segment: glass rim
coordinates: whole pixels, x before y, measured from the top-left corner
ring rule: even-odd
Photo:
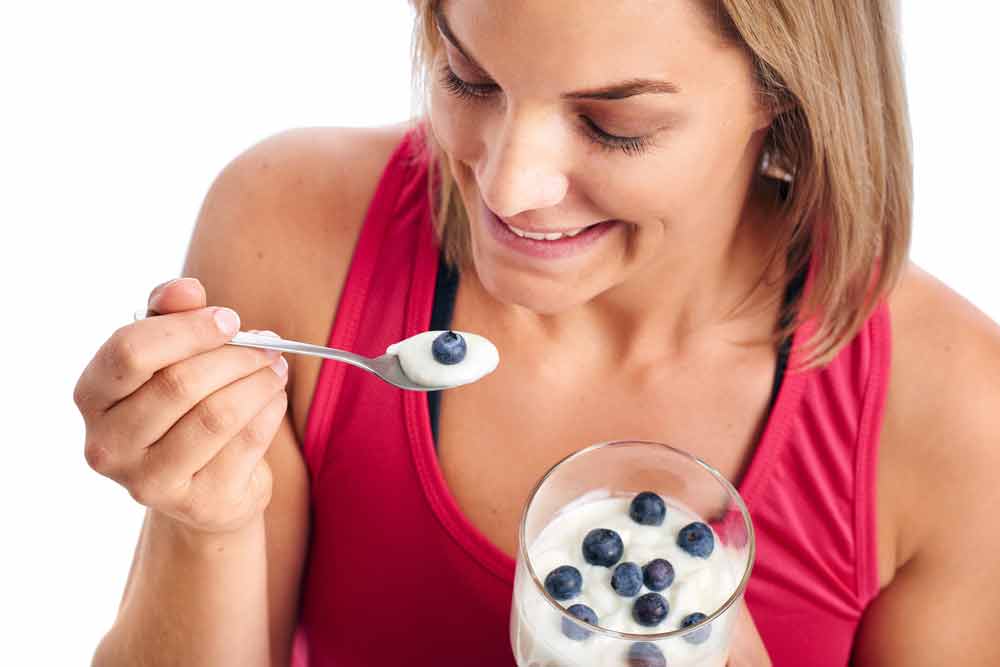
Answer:
[[[714,467],[695,455],[662,442],[643,440],[614,440],[591,445],[565,456],[549,468],[532,489],[524,506],[520,520],[518,554],[526,568],[531,580],[542,597],[564,618],[594,633],[621,640],[653,642],[691,634],[717,620],[742,598],[754,566],[756,553],[756,538],[749,511],[742,497],[732,483]],[[572,615],[548,593],[536,572],[527,552],[525,535],[528,512],[538,492],[555,471],[567,463],[594,451],[624,445],[652,445],[664,448],[693,462],[710,474],[724,489],[739,509],[747,534],[748,553],[746,566],[738,585],[726,601],[699,623],[683,628],[657,633],[643,634],[622,632],[591,624]]]

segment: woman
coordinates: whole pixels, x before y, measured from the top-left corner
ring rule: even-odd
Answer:
[[[95,664],[274,665],[512,665],[507,627],[518,514],[531,486],[553,462],[588,443],[628,437],[668,441],[700,455],[738,484],[758,527],[759,551],[733,665],[1000,665],[1000,647],[990,636],[1000,601],[990,584],[1000,575],[997,501],[1000,332],[983,315],[907,261],[911,175],[904,96],[894,8],[887,1],[685,0],[632,3],[416,1],[418,69],[427,90],[427,117],[406,127],[371,130],[301,130],[265,140],[229,165],[208,193],[182,278],[152,292],[149,318],[114,332],[83,373],[74,396],[87,423],[86,458],[91,467],[125,486],[148,510],[118,618],[96,652]],[[372,354],[418,330],[449,327],[485,333],[501,349],[501,368],[486,380],[433,397],[400,392],[345,366],[223,345],[240,325]]]

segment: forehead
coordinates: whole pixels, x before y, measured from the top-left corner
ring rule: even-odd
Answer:
[[[502,84],[507,79],[551,87],[556,81],[569,87],[603,84],[609,81],[639,78],[668,79],[690,87],[706,77],[732,75],[732,66],[745,64],[722,39],[714,22],[694,0],[444,0],[439,10],[455,35],[472,57]]]

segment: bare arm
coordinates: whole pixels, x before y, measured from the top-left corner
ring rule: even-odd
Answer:
[[[288,665],[307,530],[307,475],[289,419],[284,418],[266,456],[273,478],[271,500],[265,512],[239,531],[219,535],[193,533],[155,511],[148,510],[115,626],[103,641],[95,657],[94,665],[182,665]]]
[[[159,511],[148,511],[116,623],[97,649],[95,665],[288,665],[296,621],[308,532],[308,477],[299,441],[317,367],[291,356],[287,396],[279,419],[269,428],[250,426],[242,431],[248,440],[267,439],[257,479],[268,487],[267,507],[234,530],[213,531],[193,530]],[[242,329],[270,329],[289,337],[320,341],[331,323],[327,317],[316,317],[317,305],[331,312],[335,308],[364,213],[386,158],[400,137],[401,129],[383,130],[306,130],[280,135],[248,151],[224,170],[207,197],[192,238],[184,275],[199,278],[213,304],[230,306],[242,316]],[[189,284],[162,297],[161,312],[195,308],[204,295]]]
[[[1000,523],[997,519],[1000,492],[1000,329],[927,275],[914,270],[901,287],[894,305],[894,362],[880,457],[879,493],[889,502],[879,521],[896,528],[892,537],[896,564],[895,573],[865,615],[857,641],[853,663],[859,667],[898,665],[913,667],[945,665],[1000,665],[1000,640],[996,633],[1000,613]]]
[[[87,457],[92,467],[122,484],[148,511],[117,620],[93,659],[97,665],[224,664],[264,665],[270,663],[264,507],[288,493],[287,469],[272,466],[264,459],[265,451],[277,462],[294,442],[284,418],[287,405],[284,364],[266,353],[231,348],[210,340],[215,311],[204,307],[204,290],[191,280],[165,289],[151,303],[163,316],[125,327],[102,348],[78,385],[77,398],[88,424]],[[282,487],[282,493],[272,494],[275,483]],[[286,476],[275,481],[274,470]]]
[[[271,501],[265,513],[239,531],[220,535],[193,534],[154,511],[148,511],[116,624],[99,648],[94,664],[288,665],[307,528],[307,477],[290,424],[284,419],[266,457],[274,477]],[[143,646],[156,647],[156,654],[144,655]],[[263,657],[271,654],[270,664]]]
[[[184,484],[192,489],[187,499],[169,504],[153,466],[131,472],[123,481],[148,508],[133,564],[116,621],[95,654],[95,665],[287,665],[306,539],[308,481],[298,442],[286,413],[287,397],[283,393],[258,415],[239,414],[245,393],[236,395],[238,381],[221,388],[200,403],[211,408],[192,408],[194,427],[183,429],[183,419],[169,431],[195,432],[200,435],[149,446],[147,459],[164,447],[201,448],[214,438],[228,439],[219,452]],[[214,525],[215,512],[231,497],[234,505],[245,491],[238,481],[242,459],[256,454],[264,459],[251,473],[250,488],[262,488],[260,505],[242,514],[235,525]],[[186,275],[197,276],[220,296],[220,301],[240,312],[245,327],[262,326],[261,314],[232,290],[218,269],[200,267],[189,259]],[[192,312],[206,305],[204,291],[195,283],[187,281],[164,290],[156,309],[162,313]],[[163,393],[179,395],[193,391],[195,371],[153,374],[173,380],[159,382]],[[201,240],[204,230],[218,226],[218,221],[202,215],[191,251],[192,259],[206,253],[233,257]],[[205,354],[175,365],[208,364]],[[180,465],[178,455],[159,455],[166,465]],[[238,257],[214,266],[238,268]],[[239,287],[253,292],[253,281],[241,280]],[[179,508],[180,516],[164,508]],[[231,348],[221,352],[241,353]]]

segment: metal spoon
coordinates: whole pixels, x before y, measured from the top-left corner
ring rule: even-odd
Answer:
[[[437,391],[451,388],[451,386],[427,386],[415,382],[406,375],[396,354],[385,354],[372,358],[341,350],[312,344],[288,340],[272,336],[240,331],[227,344],[244,347],[267,349],[290,353],[310,355],[343,362],[370,372],[384,381],[402,389],[414,391]],[[134,320],[146,319],[146,309],[135,311]]]

